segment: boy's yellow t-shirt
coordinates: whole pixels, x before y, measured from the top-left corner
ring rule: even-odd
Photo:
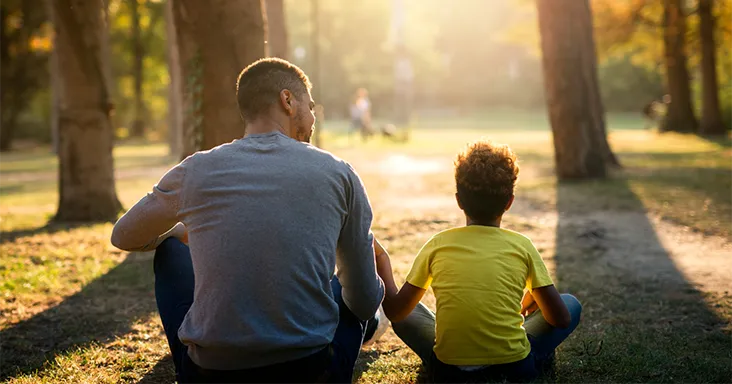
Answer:
[[[517,232],[496,227],[480,226],[467,226],[447,230],[433,236],[423,247],[417,256],[407,279],[410,284],[425,289],[432,285],[436,298],[436,344],[433,351],[441,362],[453,365],[490,365],[514,362],[524,358],[530,353],[530,346],[523,325],[524,320],[520,312],[524,287],[530,290],[554,284],[532,240]]]

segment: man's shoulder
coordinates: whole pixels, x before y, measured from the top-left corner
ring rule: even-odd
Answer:
[[[317,147],[309,143],[296,142],[290,145],[296,151],[298,158],[303,158],[301,159],[311,161],[319,166],[324,166],[332,168],[339,171],[348,173],[354,171],[351,165],[347,161],[326,150]]]

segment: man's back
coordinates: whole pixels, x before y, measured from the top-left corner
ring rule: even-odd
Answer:
[[[345,301],[354,313],[366,319],[375,312],[383,296],[383,287],[375,272],[370,232],[371,212],[361,181],[349,165],[326,152],[277,133],[252,135],[191,156],[166,174],[148,197],[137,204],[170,208],[187,229],[195,278],[195,290],[193,303],[179,330],[179,337],[188,347],[188,353],[199,366],[211,369],[240,369],[268,365],[301,358],[322,349],[331,341],[338,323],[338,307],[333,298],[330,282],[337,263]]]
[[[372,214],[362,182],[348,164],[308,144],[315,122],[315,103],[310,92],[312,86],[306,74],[288,61],[266,57],[251,64],[240,72],[236,85],[237,103],[248,135],[242,139],[191,156],[165,174],[155,187],[116,222],[110,241],[121,250],[136,251],[156,249],[154,261],[156,300],[176,369],[182,381],[244,381],[267,377],[290,381],[297,378],[315,379],[326,374],[335,380],[349,381],[366,329],[381,322],[372,319],[384,295],[384,285],[376,273],[371,225]],[[339,279],[331,279],[337,267]]]

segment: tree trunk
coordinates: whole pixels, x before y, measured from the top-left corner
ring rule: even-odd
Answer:
[[[180,159],[183,152],[183,132],[182,128],[183,120],[182,91],[183,93],[180,60],[173,14],[172,1],[167,1],[165,5],[165,12],[167,44],[166,44],[169,75],[168,128],[169,156]]]
[[[12,143],[14,136],[15,131],[17,124],[17,113],[14,111],[9,111],[4,113],[1,124],[0,129],[0,152],[9,152],[12,148]]]
[[[51,98],[50,103],[50,124],[52,143],[52,152],[57,155],[59,154],[59,107],[60,103],[59,92],[59,73],[58,54],[56,49],[53,49],[50,56],[49,61],[50,87]]]
[[[267,25],[267,34],[268,52],[269,56],[287,59],[289,55],[288,39],[284,9],[284,0],[263,0],[266,9]]]
[[[702,114],[699,132],[704,135],[721,135],[726,133],[726,129],[723,122],[719,105],[718,91],[718,82],[716,70],[715,46],[714,31],[715,21],[712,12],[713,4],[712,0],[699,0],[698,12],[700,19],[700,33],[702,56],[701,64],[702,76]]]
[[[559,179],[580,179],[605,177],[612,153],[606,141],[603,105],[600,98],[596,66],[596,60],[590,8],[587,0],[537,0],[537,4],[542,53],[544,80],[549,116],[554,140],[556,171]]]
[[[661,131],[694,132],[697,128],[697,121],[693,112],[686,56],[684,48],[684,43],[686,31],[686,22],[682,7],[682,0],[664,0],[664,47],[668,89],[671,100],[668,106],[666,117],[661,125]]]
[[[145,55],[141,33],[140,12],[140,7],[139,0],[128,0],[128,4],[131,12],[131,48],[133,54],[132,69],[134,96],[133,122],[131,127],[130,136],[135,137],[143,137],[145,132],[146,115],[145,106],[143,102],[142,88],[144,72],[143,61]]]
[[[112,152],[113,146],[113,133],[110,117],[112,106],[108,86],[110,80],[109,75],[105,8],[103,2],[98,0],[50,0],[55,33],[54,49],[58,49],[59,121],[59,207],[54,220],[80,222],[115,221],[121,208],[116,194]]]
[[[235,95],[237,77],[244,67],[265,56],[266,17],[260,0],[173,0],[173,9],[184,89],[184,155],[188,155],[197,150],[207,149],[242,137],[246,131],[240,115]]]

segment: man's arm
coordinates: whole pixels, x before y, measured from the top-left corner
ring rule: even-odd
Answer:
[[[401,289],[398,289],[393,277],[392,269],[389,256],[386,251],[376,239],[374,239],[374,244],[378,274],[384,282],[385,288],[385,297],[382,305],[387,318],[393,322],[398,322],[406,318],[414,309],[418,304],[424,295],[426,290],[405,282]]]
[[[180,164],[167,172],[148,194],[139,201],[118,220],[114,227],[111,238],[111,242],[115,247],[129,251],[145,251],[154,249],[166,238],[172,236],[183,238],[185,234],[185,230],[182,224],[176,225],[178,221],[177,214],[180,206],[182,182],[185,175],[185,168]]]
[[[348,213],[339,237],[337,257],[338,276],[343,289],[343,299],[350,310],[361,320],[368,320],[374,315],[383,299],[384,293],[384,286],[376,271],[373,243],[373,236],[370,231],[372,220],[372,211],[362,182],[352,169],[349,169],[348,187],[347,195]]]

